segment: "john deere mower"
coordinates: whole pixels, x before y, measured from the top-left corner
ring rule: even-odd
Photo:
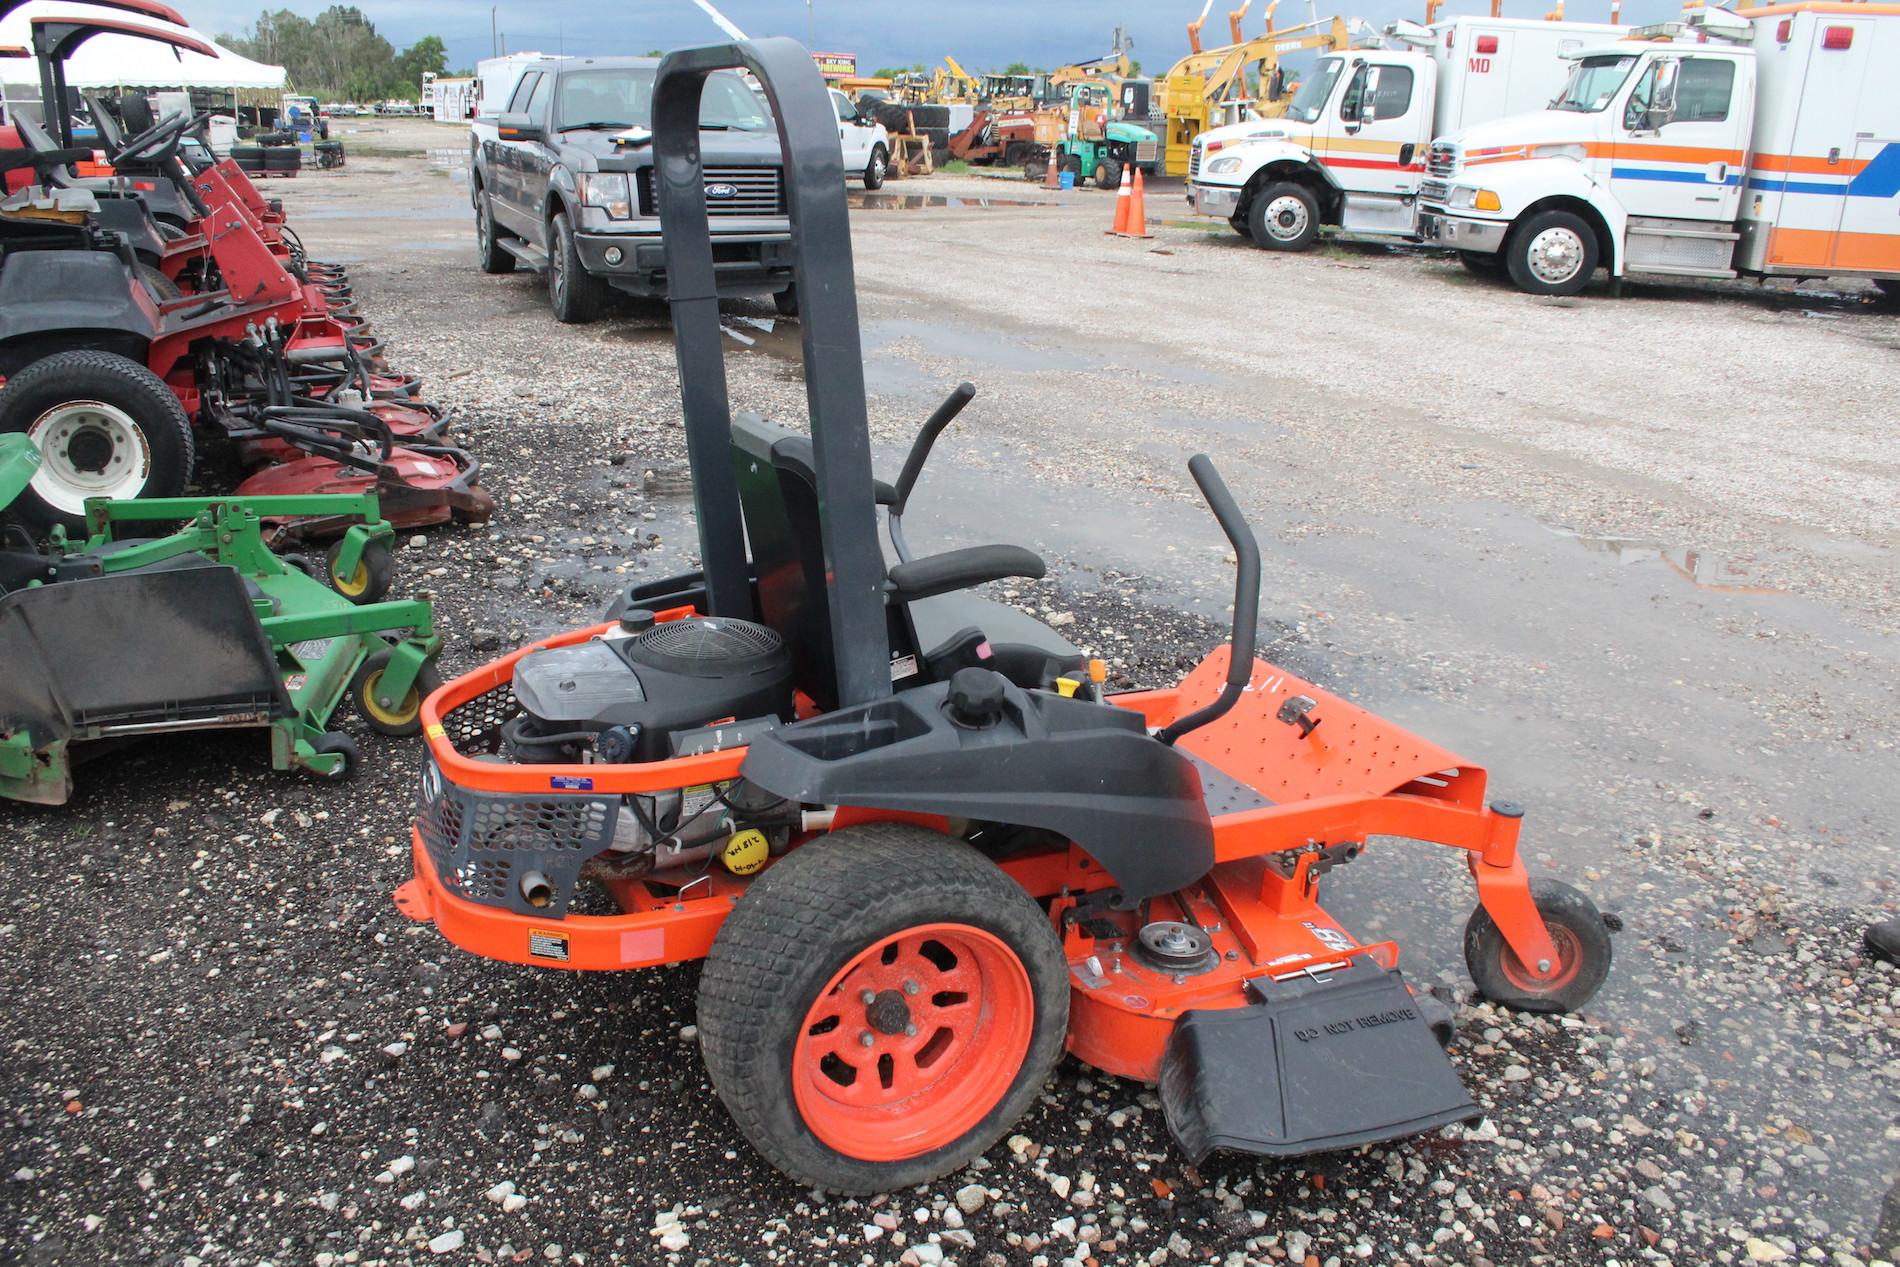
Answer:
[[[1522,810],[1488,798],[1483,768],[1253,655],[1261,558],[1253,535],[1210,459],[1197,455],[1188,467],[1239,561],[1232,638],[1172,688],[1108,695],[1104,667],[1021,613],[970,594],[983,583],[1045,572],[1031,551],[997,544],[913,557],[902,521],[934,442],[972,393],[963,385],[920,431],[894,483],[873,477],[841,165],[822,79],[795,41],[775,39],[672,53],[656,74],[653,116],[673,323],[704,570],[628,590],[607,622],[535,643],[444,686],[422,705],[428,751],[401,910],[476,955],[550,968],[611,971],[702,959],[697,1022],[707,1071],[739,1130],[768,1161],[800,1182],[859,1194],[920,1183],[965,1165],[1021,1116],[1064,1051],[1108,1073],[1157,1085],[1173,1137],[1194,1162],[1220,1147],[1284,1157],[1400,1137],[1476,1117],[1478,1110],[1441,1047],[1451,1019],[1401,977],[1396,944],[1358,940],[1318,905],[1324,875],[1362,857],[1373,835],[1433,841],[1456,852],[1476,883],[1464,954],[1476,987],[1500,1005],[1543,1012],[1580,1008],[1604,981],[1612,951],[1601,917],[1581,892],[1527,875],[1518,847]],[[705,78],[726,67],[747,69],[766,87],[780,131],[794,234],[811,435],[796,435],[751,414],[730,415],[696,123]],[[896,561],[888,565],[878,539],[880,509]]]
[[[427,601],[381,601],[391,584],[393,528],[381,518],[374,495],[233,499],[90,500],[85,508],[90,535],[72,544],[57,527],[46,546],[5,518],[5,507],[28,488],[41,457],[27,436],[0,435],[0,747],[0,797],[57,805],[72,794],[74,761],[135,737],[244,725],[269,729],[273,765],[331,779],[348,778],[361,758],[353,739],[330,725],[340,702],[350,697],[373,730],[392,735],[418,734],[420,701],[440,683],[433,663],[441,646]],[[329,566],[342,580],[340,594],[263,545],[265,520],[286,516],[317,516],[349,523],[330,553]],[[182,522],[183,526],[157,538],[130,534]]]

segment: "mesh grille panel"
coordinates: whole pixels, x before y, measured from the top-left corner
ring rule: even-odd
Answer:
[[[583,863],[612,843],[620,797],[573,796],[525,797],[516,794],[483,792],[449,783],[432,761],[425,764],[417,820],[419,834],[444,887],[468,900],[508,908],[522,914],[558,917],[565,912]],[[521,898],[519,880],[528,871],[542,871],[555,893],[548,907],[534,908]]]

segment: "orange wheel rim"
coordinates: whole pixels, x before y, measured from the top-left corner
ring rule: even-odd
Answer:
[[[819,1141],[845,1155],[871,1162],[897,1161],[923,1155],[956,1142],[982,1121],[1006,1094],[1023,1065],[1034,1027],[1034,998],[1027,971],[1015,952],[995,935],[965,924],[932,924],[902,930],[861,951],[834,976],[807,1011],[793,1049],[792,1084],[800,1116]]]
[[[1528,970],[1508,944],[1501,944],[1500,969],[1514,988],[1532,994],[1553,993],[1569,985],[1581,971],[1583,955],[1580,941],[1572,930],[1560,924],[1551,923],[1546,925],[1551,940],[1558,952],[1559,958],[1555,973],[1546,977],[1538,977]]]

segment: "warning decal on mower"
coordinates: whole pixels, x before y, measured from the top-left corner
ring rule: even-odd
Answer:
[[[1318,924],[1313,921],[1303,921],[1304,927],[1330,951],[1345,951],[1355,948],[1356,944],[1351,937],[1338,928]]]
[[[569,938],[565,933],[549,930],[529,929],[529,950],[532,957],[563,962],[570,960],[569,945]]]
[[[335,639],[313,639],[292,644],[289,649],[295,659],[303,663],[308,663],[321,658],[327,653]]]

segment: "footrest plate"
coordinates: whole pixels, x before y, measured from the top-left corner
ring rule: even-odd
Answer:
[[[1196,1165],[1220,1147],[1273,1156],[1298,1156],[1409,1136],[1481,1116],[1397,971],[1362,960],[1322,978],[1261,983],[1267,999],[1235,1009],[1189,1011],[1175,1024],[1164,1058],[1159,1090],[1168,1125],[1179,1147]]]

